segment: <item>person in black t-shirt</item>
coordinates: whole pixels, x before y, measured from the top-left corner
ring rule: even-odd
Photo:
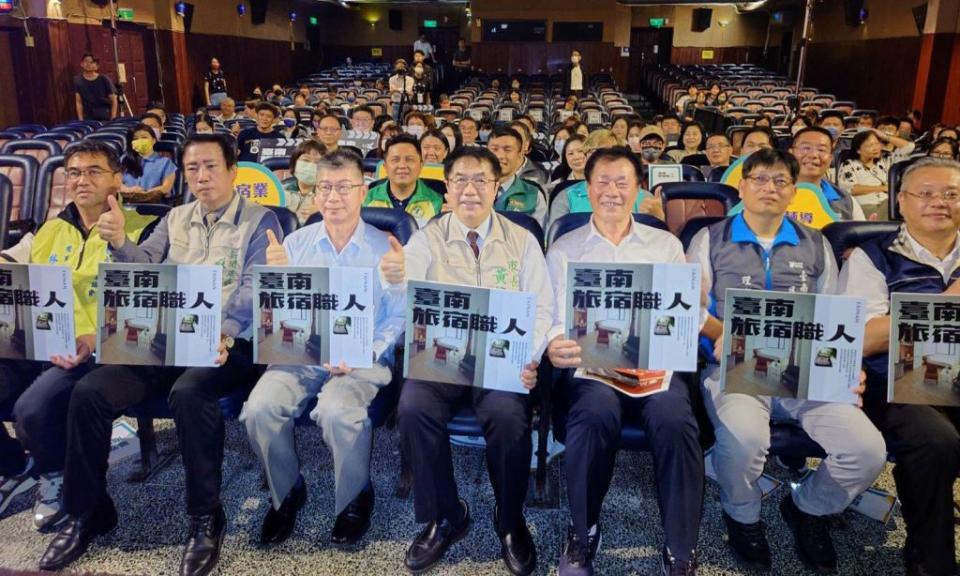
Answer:
[[[276,123],[278,115],[277,109],[271,104],[263,102],[256,106],[257,124],[254,128],[249,128],[240,132],[237,138],[237,142],[239,154],[238,161],[256,162],[260,151],[261,139],[280,139],[284,137]]]
[[[218,107],[223,100],[227,98],[227,94],[226,81],[218,59],[213,57],[210,62],[210,69],[204,76],[204,89],[207,106],[211,106]]]
[[[74,79],[75,93],[75,103],[78,120],[88,119],[106,121],[118,117],[118,102],[116,90],[109,78],[99,74],[99,61],[93,54],[85,53],[82,58],[80,65],[82,73]]]

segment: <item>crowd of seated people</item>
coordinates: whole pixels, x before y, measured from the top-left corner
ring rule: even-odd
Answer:
[[[0,427],[0,509],[39,481],[34,516],[37,526],[57,532],[39,563],[44,570],[59,570],[82,556],[93,541],[117,525],[117,512],[105,485],[111,421],[124,410],[157,394],[169,394],[186,471],[190,529],[182,561],[182,574],[207,574],[215,567],[227,523],[219,492],[224,429],[217,398],[255,383],[240,418],[266,474],[273,505],[262,521],[262,541],[274,545],[289,537],[307,492],[292,438],[292,414],[320,390],[316,409],[310,413],[334,455],[336,519],[330,539],[336,545],[355,545],[368,531],[376,497],[369,475],[370,424],[365,411],[396,370],[393,353],[403,326],[405,283],[410,279],[485,286],[484,272],[513,263],[518,269],[512,288],[537,295],[535,359],[515,378],[527,388],[562,386],[567,422],[565,473],[570,516],[558,571],[565,576],[592,574],[601,539],[601,509],[615,464],[623,415],[635,414],[650,438],[664,537],[663,574],[695,574],[705,471],[689,382],[675,375],[667,391],[637,401],[573,374],[581,350],[565,333],[565,266],[572,261],[691,263],[700,265],[710,302],[721,301],[726,287],[852,294],[870,298],[864,407],[728,395],[718,389],[716,352],[692,384],[705,394],[707,415],[717,437],[713,455],[729,545],[743,564],[769,572],[772,560],[760,515],[762,495],[756,485],[769,452],[771,415],[794,420],[827,453],[816,472],[778,505],[803,564],[822,573],[838,570],[827,517],[844,511],[881,474],[888,452],[897,460],[895,478],[908,531],[904,561],[910,574],[955,574],[952,483],[960,469],[960,438],[954,413],[902,410],[875,397],[885,385],[888,296],[851,279],[870,273],[882,287],[935,268],[936,282],[916,282],[916,292],[960,294],[960,176],[956,127],[938,126],[922,137],[913,121],[871,114],[843,115],[813,94],[798,116],[763,95],[789,96],[770,74],[762,92],[745,95],[765,106],[737,118],[740,95],[702,70],[653,70],[646,81],[670,96],[668,113],[650,119],[636,115],[608,76],[596,75],[574,96],[547,77],[470,77],[459,90],[435,99],[444,106],[397,105],[383,66],[357,66],[326,71],[289,87],[255,91],[238,115],[233,98],[185,118],[156,106],[137,119],[66,125],[49,130],[70,139],[61,161],[70,202],[1,254],[16,263],[64,261],[70,238],[89,235],[98,256],[74,273],[78,352],[44,371],[29,362],[1,361],[0,372],[23,385],[0,403],[15,400],[16,439]],[[531,405],[525,396],[411,380],[403,384],[397,405],[402,451],[412,471],[415,518],[426,526],[412,541],[403,560],[413,574],[429,570],[472,528],[469,506],[458,496],[445,425],[460,406],[471,405],[483,428],[497,511],[493,523],[509,573],[533,574],[539,552],[522,513],[531,451]],[[232,265],[240,273],[227,285],[219,368],[159,369],[94,364],[95,299],[90,298],[97,262],[105,261]],[[375,368],[324,367],[252,369],[249,269],[255,265],[362,266],[378,269]],[[670,230],[662,189],[649,183],[650,170],[679,163],[688,182],[723,182],[736,164],[741,175],[730,188],[741,207],[695,235],[687,247]],[[826,235],[787,216],[799,184],[817,189],[839,221],[903,219],[897,232],[866,245],[846,264],[836,261]],[[264,140],[292,140],[283,186],[286,208],[295,214],[300,228],[285,238],[275,212],[241,196],[232,187],[239,162],[256,162]],[[385,208],[412,215],[418,229],[405,244],[361,219],[363,208]],[[547,246],[537,239],[578,213],[591,215],[584,225]],[[721,349],[721,308],[703,309],[701,333]],[[170,208],[160,219],[139,213],[136,204],[161,202]],[[206,223],[210,213],[242,220],[241,227]],[[538,381],[539,362],[549,359],[556,381]],[[525,228],[502,214],[512,211],[530,217]],[[799,263],[804,269],[802,286],[795,274],[778,273]],[[776,270],[768,285],[741,279],[764,279],[764,268]],[[902,169],[895,191],[889,175],[898,162]]]

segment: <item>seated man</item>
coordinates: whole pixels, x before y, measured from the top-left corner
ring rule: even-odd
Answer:
[[[294,439],[294,423],[312,397],[316,397],[317,405],[310,415],[322,429],[324,440],[333,452],[336,520],[331,537],[332,542],[339,545],[356,543],[368,530],[374,502],[374,493],[369,474],[369,460],[372,447],[372,425],[367,416],[368,407],[381,388],[390,382],[394,347],[403,330],[405,302],[402,294],[384,290],[378,281],[375,285],[374,367],[368,368],[301,366],[271,366],[258,382],[244,407],[240,420],[245,424],[252,448],[263,464],[274,503],[263,522],[261,541],[266,544],[282,543],[293,530],[298,510],[306,500],[306,489],[296,453]],[[362,160],[351,151],[338,151],[319,160],[316,202],[324,217],[323,221],[298,230],[286,238],[282,247],[273,237],[266,257],[268,266],[352,266],[378,269],[380,257],[390,249],[390,235],[364,223],[360,218],[364,189]]]
[[[388,177],[380,183],[370,188],[363,203],[365,207],[395,208],[406,211],[414,217],[420,227],[424,226],[430,219],[439,214],[444,203],[444,198],[419,178],[422,167],[422,158],[418,138],[408,134],[402,134],[392,138],[386,143],[384,151],[384,164]]]
[[[325,146],[328,154],[336,151],[342,136],[342,125],[338,116],[331,114],[326,114],[320,120],[317,128],[315,137]]]
[[[519,132],[510,127],[499,127],[491,133],[487,146],[500,163],[499,185],[494,206],[494,210],[521,212],[531,216],[543,227],[546,225],[547,203],[545,194],[538,184],[521,176],[516,173],[526,159],[522,152],[524,144],[523,138]]]
[[[654,125],[647,125],[641,129],[639,136],[640,158],[643,165],[669,163],[671,160],[665,160],[661,158],[666,147],[666,136],[662,129]]]
[[[761,126],[754,126],[745,132],[742,139],[739,157],[744,157],[760,149],[767,148],[771,149],[775,147],[775,135],[769,127]]]
[[[888,347],[890,332],[889,299],[891,291],[960,296],[960,164],[951,160],[924,158],[905,169],[897,199],[904,222],[896,233],[868,242],[852,251],[840,276],[841,293],[866,299],[867,320],[864,349],[867,384],[864,409],[890,441],[889,446],[897,462],[893,474],[907,532],[904,558],[907,575],[949,576],[956,573],[954,503],[953,487],[960,470],[960,410],[923,405],[887,403]]]
[[[236,112],[236,103],[233,98],[227,97],[220,102],[219,113],[214,117],[219,121],[225,125],[240,119],[240,117]]]
[[[68,147],[64,160],[68,198],[72,199],[57,216],[44,223],[35,236],[28,234],[19,244],[0,254],[3,260],[11,262],[66,265],[72,268],[76,354],[66,357],[54,356],[51,360],[54,366],[42,371],[44,365],[34,361],[0,360],[0,403],[7,402],[13,407],[17,440],[10,439],[4,426],[0,423],[0,515],[14,496],[27,490],[38,480],[39,486],[33,510],[33,522],[37,529],[53,528],[63,520],[61,492],[67,435],[66,421],[70,395],[77,380],[96,366],[91,354],[96,348],[96,322],[97,296],[95,289],[99,263],[111,261],[104,240],[90,233],[101,215],[108,210],[107,197],[117,198],[121,185],[121,164],[113,148],[103,141],[85,140]],[[127,235],[135,242],[155,218],[138,214],[132,210],[125,210]],[[21,476],[27,463],[24,448],[29,451],[31,468]]]
[[[375,116],[373,111],[369,106],[361,105],[354,108],[350,116],[352,130],[363,133],[367,133],[372,131],[374,126]]]
[[[770,418],[797,420],[806,433],[828,453],[815,473],[782,500],[779,510],[794,535],[797,551],[804,565],[819,572],[835,572],[837,560],[825,516],[840,513],[875,480],[885,465],[886,450],[883,438],[860,408],[850,404],[826,403],[724,392],[720,388],[719,366],[714,359],[704,373],[706,409],[715,427],[716,441],[712,458],[721,492],[721,504],[731,547],[738,558],[757,569],[770,570],[770,551],[760,519],[762,493],[757,484],[770,450]],[[796,193],[794,184],[800,169],[794,156],[775,149],[761,149],[751,154],[744,163],[739,190],[744,206],[743,212],[707,227],[694,237],[687,252],[688,261],[701,265],[703,286],[711,301],[710,314],[701,332],[714,341],[714,356],[718,358],[722,350],[722,317],[726,289],[733,288],[834,294],[837,280],[836,264],[829,243],[819,232],[785,217],[786,210]]]
[[[284,137],[277,124],[278,112],[277,108],[268,102],[262,102],[256,105],[256,126],[239,132],[236,143],[240,161],[257,162],[260,148],[260,139],[279,139]]]
[[[518,176],[536,183],[542,188],[546,186],[549,182],[549,173],[538,163],[533,161],[528,157],[530,153],[533,142],[533,135],[529,127],[525,121],[517,119],[512,122],[508,125],[519,133],[523,139],[522,152],[522,163],[516,172]]]
[[[704,478],[703,457],[698,438],[698,424],[693,414],[687,383],[675,373],[667,391],[638,399],[628,398],[596,380],[565,378],[565,397],[569,400],[565,464],[569,502],[572,519],[560,560],[559,574],[585,576],[593,573],[593,560],[601,541],[599,522],[601,507],[613,474],[622,420],[630,413],[641,422],[651,443],[665,544],[661,558],[664,574],[694,574],[696,566],[696,548],[702,504]],[[556,368],[579,368],[581,346],[566,337],[567,266],[569,262],[685,263],[682,246],[676,236],[635,222],[631,212],[638,195],[641,163],[626,147],[596,150],[585,165],[589,199],[593,214],[590,223],[560,238],[551,247],[546,258],[555,294],[555,321],[548,336],[550,361]]]
[[[830,206],[843,220],[866,220],[862,207],[847,191],[831,183],[828,175],[831,171],[834,141],[831,133],[820,127],[808,127],[800,130],[795,134],[790,150],[799,164],[799,175],[796,182],[813,184],[819,186]]]
[[[522,513],[532,452],[529,397],[521,394],[409,379],[403,388],[398,409],[401,446],[412,471],[416,522],[428,524],[408,548],[404,564],[414,573],[421,573],[439,562],[451,544],[466,536],[472,522],[467,504],[458,495],[446,425],[464,403],[472,406],[485,432],[487,461],[497,506],[493,517],[504,561],[514,575],[532,574],[536,566],[536,549]],[[489,150],[465,146],[451,153],[444,165],[451,211],[416,232],[402,252],[396,249],[382,258],[381,268],[387,281],[402,287],[405,280],[421,280],[524,291],[536,294],[537,304],[533,359],[517,377],[528,390],[536,386],[536,370],[552,320],[553,299],[542,250],[533,234],[493,211],[501,164]],[[517,268],[519,273],[504,276],[498,270]]]
[[[704,167],[705,175],[709,177],[711,172],[715,169],[726,169],[730,164],[732,152],[732,147],[730,142],[725,134],[714,134],[707,137],[705,149],[706,155],[709,163],[709,167]]]
[[[227,520],[219,498],[224,444],[224,426],[218,398],[246,384],[253,369],[250,343],[253,306],[252,266],[265,263],[268,230],[281,235],[278,221],[272,210],[250,203],[234,192],[233,182],[237,172],[235,150],[227,137],[216,135],[194,135],[184,144],[183,163],[187,180],[198,200],[171,209],[141,246],[132,245],[125,231],[125,216],[114,199],[108,199],[111,209],[99,217],[97,227],[116,261],[133,263],[206,264],[223,266],[222,336],[216,368],[191,368],[117,365],[103,365],[80,380],[73,390],[67,420],[67,440],[63,503],[68,518],[39,561],[42,570],[60,570],[81,556],[94,538],[112,530],[117,524],[117,512],[105,488],[112,423],[124,410],[158,394],[168,392],[185,470],[187,512],[190,517],[188,539],[180,570],[180,575],[206,575],[216,566]]]

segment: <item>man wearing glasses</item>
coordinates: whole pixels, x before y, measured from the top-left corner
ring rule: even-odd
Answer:
[[[832,184],[828,177],[833,159],[834,140],[832,134],[826,129],[819,127],[808,127],[800,130],[795,134],[790,152],[799,164],[798,182],[813,184],[819,186],[832,209],[840,216],[841,220],[867,220],[859,203],[846,191]]]
[[[770,445],[770,419],[794,420],[828,453],[815,473],[782,500],[779,511],[793,533],[798,553],[805,566],[822,573],[836,571],[837,559],[825,516],[840,513],[862,492],[869,487],[885,466],[886,450],[883,438],[861,409],[851,404],[824,403],[723,392],[719,387],[719,356],[722,352],[722,315],[727,288],[835,294],[838,272],[829,242],[817,231],[785,217],[786,210],[796,193],[795,182],[800,169],[794,156],[774,149],[759,149],[745,160],[739,191],[744,211],[701,230],[692,240],[686,258],[702,267],[702,284],[710,300],[709,315],[701,333],[714,341],[714,356],[704,373],[706,409],[715,427],[716,441],[712,458],[721,492],[721,503],[730,545],[738,559],[757,569],[770,570],[770,550],[760,518],[762,494],[757,482],[763,471]]]
[[[407,549],[405,564],[411,572],[420,574],[441,561],[448,547],[468,534],[472,519],[466,502],[459,498],[446,426],[462,405],[471,405],[484,431],[488,467],[496,502],[493,523],[501,542],[501,555],[512,574],[527,575],[536,569],[536,548],[523,515],[532,452],[529,397],[521,394],[410,379],[404,385],[398,407],[401,446],[412,471],[416,522],[428,524]],[[403,290],[407,279],[523,291],[536,294],[537,308],[532,357],[541,358],[553,314],[553,296],[541,247],[530,232],[493,211],[500,176],[500,163],[490,150],[462,146],[445,159],[444,172],[451,211],[427,224],[412,237],[403,251],[393,250],[382,258],[381,269],[387,281]],[[537,360],[530,363],[516,376],[527,389],[535,388]]]
[[[48,219],[35,235],[29,234],[15,246],[0,254],[3,261],[68,266],[72,268],[76,353],[65,357],[55,356],[49,360],[55,365],[41,373],[42,363],[30,361],[0,360],[0,405],[15,402],[13,410],[17,440],[11,439],[0,424],[0,515],[14,497],[39,483],[33,514],[34,525],[38,530],[57,526],[64,518],[61,497],[67,433],[66,422],[70,396],[75,382],[96,366],[92,356],[96,348],[96,327],[97,295],[95,287],[99,264],[111,260],[105,241],[92,233],[101,214],[109,210],[107,197],[118,198],[122,175],[120,161],[113,149],[102,141],[86,140],[68,147],[65,156],[67,194],[71,200],[56,217]],[[156,217],[142,216],[131,210],[125,210],[127,235],[136,242]],[[31,458],[27,459],[24,449],[28,450]]]
[[[923,157],[905,170],[897,200],[904,221],[897,232],[866,243],[852,251],[840,275],[842,293],[866,299],[867,321],[864,348],[867,388],[864,398],[864,409],[886,436],[896,461],[893,473],[907,531],[904,557],[907,575],[947,576],[956,573],[953,485],[960,470],[960,410],[923,405],[886,403],[890,330],[889,299],[891,292],[960,295],[960,164],[952,160]]]
[[[700,524],[704,478],[703,458],[698,437],[698,426],[694,416],[686,382],[675,374],[667,391],[633,400],[594,380],[575,378],[571,375],[561,380],[568,414],[565,464],[571,519],[559,566],[559,576],[592,576],[594,559],[601,544],[600,511],[614,472],[622,421],[628,418],[640,422],[651,443],[665,544],[661,556],[662,571],[668,575],[695,574],[696,562],[695,550]],[[547,263],[554,286],[555,314],[547,351],[554,367],[565,369],[580,368],[581,347],[566,336],[567,265],[571,262],[685,263],[682,245],[674,235],[634,222],[632,211],[639,194],[642,165],[638,157],[624,147],[594,150],[586,164],[587,192],[592,213],[590,222],[556,241],[548,252]]]
[[[342,126],[340,120],[337,116],[331,114],[327,114],[320,119],[317,129],[316,137],[327,149],[328,154],[336,151],[342,135]]]
[[[372,446],[372,425],[367,416],[368,407],[380,389],[390,383],[395,345],[403,331],[405,302],[402,294],[384,289],[378,272],[374,287],[375,316],[374,331],[374,366],[362,369],[345,366],[271,366],[259,380],[243,409],[239,420],[245,424],[252,448],[264,465],[273,503],[263,522],[260,541],[265,544],[276,544],[285,540],[293,530],[298,512],[308,495],[295,449],[294,424],[312,398],[318,400],[309,417],[322,428],[324,440],[333,453],[336,519],[330,540],[338,546],[357,543],[369,529],[375,491],[370,481],[369,463]],[[364,267],[378,270],[379,261],[398,241],[383,231],[364,223],[360,216],[365,191],[362,160],[350,150],[340,150],[319,160],[316,202],[324,220],[298,230],[285,239],[282,246],[272,237],[266,255],[267,264],[274,266]]]
[[[232,188],[237,171],[237,157],[232,141],[221,135],[193,135],[183,146],[183,167],[189,187],[198,200],[169,210],[143,245],[133,245],[126,231],[126,217],[114,198],[108,197],[109,210],[100,215],[96,225],[100,238],[109,243],[110,253],[116,262],[220,265],[222,269],[222,335],[216,367],[167,367],[120,365],[104,365],[82,377],[73,389],[67,420],[67,437],[63,503],[68,517],[39,562],[42,570],[59,570],[83,555],[93,539],[114,529],[118,515],[106,487],[112,423],[123,411],[156,395],[167,394],[174,418],[185,471],[187,513],[191,522],[179,572],[183,576],[206,575],[216,566],[227,522],[220,498],[224,437],[224,424],[218,399],[235,389],[246,386],[253,367],[250,341],[253,309],[253,265],[264,264],[269,232],[282,235],[277,218],[271,210],[248,202]]]

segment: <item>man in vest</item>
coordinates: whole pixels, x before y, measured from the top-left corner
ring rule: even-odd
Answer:
[[[245,424],[252,448],[263,464],[272,496],[273,505],[263,522],[260,539],[265,545],[283,542],[293,530],[298,510],[305,502],[307,493],[294,443],[294,424],[312,397],[318,401],[310,416],[322,428],[324,440],[333,454],[336,517],[331,538],[335,545],[349,545],[358,542],[369,529],[375,494],[369,476],[369,462],[372,446],[372,425],[367,416],[368,407],[382,387],[390,382],[396,340],[403,333],[405,301],[400,293],[383,289],[377,272],[380,257],[390,249],[392,238],[386,233],[363,222],[360,216],[365,191],[362,160],[351,151],[341,150],[319,161],[316,201],[324,220],[301,229],[286,237],[282,246],[273,238],[266,254],[267,264],[273,266],[354,266],[374,269],[376,276],[373,290],[375,311],[373,334],[375,363],[369,368],[302,366],[271,366],[260,379],[243,408],[240,419]]]
[[[238,163],[232,142],[220,135],[194,135],[184,144],[183,165],[189,186],[198,200],[172,209],[140,247],[133,244],[125,231],[125,216],[114,199],[108,199],[111,209],[98,218],[99,236],[108,242],[114,260],[129,263],[210,264],[222,266],[223,322],[217,369],[115,365],[102,366],[76,383],[69,407],[63,504],[68,518],[39,561],[42,570],[59,570],[81,556],[94,538],[112,530],[117,524],[117,512],[105,488],[112,422],[124,409],[168,391],[185,469],[187,513],[191,517],[188,538],[180,569],[180,575],[206,575],[215,567],[227,521],[219,498],[224,442],[224,425],[218,400],[223,395],[246,384],[253,369],[250,340],[253,308],[252,266],[264,264],[269,231],[282,236],[276,216],[269,209],[248,202],[232,189]]]
[[[719,366],[714,359],[704,373],[707,411],[715,427],[716,441],[712,458],[720,488],[724,519],[733,551],[740,560],[759,569],[770,570],[770,551],[760,517],[762,494],[757,482],[762,473],[770,445],[770,418],[794,420],[828,453],[816,472],[781,501],[780,512],[792,531],[799,556],[805,565],[820,572],[835,572],[837,560],[825,516],[840,513],[875,480],[885,465],[886,450],[883,438],[861,409],[851,404],[825,403],[723,392],[720,388]],[[692,240],[687,253],[688,261],[702,266],[703,286],[710,299],[709,315],[701,333],[714,341],[714,357],[722,350],[722,315],[727,288],[798,292],[835,293],[837,272],[832,250],[826,239],[817,231],[785,217],[786,210],[796,193],[795,183],[799,169],[796,158],[776,149],[759,149],[745,160],[739,191],[744,207],[743,212],[701,230]]]
[[[521,164],[516,173],[518,176],[535,183],[542,188],[546,186],[550,180],[549,174],[539,163],[535,162],[528,157],[530,153],[533,142],[533,134],[531,130],[524,121],[517,119],[508,125],[519,133],[523,140],[523,149],[522,153]]]
[[[522,513],[531,457],[530,408],[528,395],[408,379],[402,391],[398,411],[402,450],[412,470],[416,521],[427,525],[407,550],[405,564],[413,573],[421,573],[441,561],[449,546],[466,535],[472,522],[468,506],[458,495],[446,425],[462,405],[471,404],[485,432],[487,460],[497,506],[493,519],[504,561],[514,575],[532,574],[536,566],[536,549]],[[537,296],[537,309],[532,361],[517,377],[528,390],[536,386],[536,370],[553,317],[553,297],[542,250],[533,234],[493,211],[500,174],[500,163],[489,150],[463,146],[446,158],[444,169],[451,210],[416,233],[401,252],[398,244],[381,260],[381,269],[387,281],[402,288],[405,280],[422,280],[530,292]]]
[[[4,427],[0,425],[0,515],[15,496],[39,483],[33,513],[34,524],[38,530],[56,526],[63,520],[61,493],[67,436],[66,421],[70,396],[76,381],[96,366],[91,354],[96,350],[96,321],[97,299],[95,287],[99,263],[111,260],[106,244],[94,231],[100,215],[109,210],[107,197],[117,198],[122,176],[119,158],[112,148],[102,141],[86,140],[69,146],[64,159],[67,193],[71,200],[56,217],[45,222],[35,235],[29,234],[19,243],[0,255],[4,261],[31,264],[46,264],[68,266],[72,269],[76,353],[65,357],[55,356],[50,359],[54,366],[41,372],[43,364],[31,361],[0,360],[0,394],[5,396],[0,402],[12,402],[17,440],[10,439]],[[126,217],[126,233],[136,242],[155,218],[124,209]],[[28,461],[24,449],[31,453]]]
[[[532,216],[542,227],[546,225],[547,207],[545,192],[535,183],[516,174],[525,160],[523,153],[524,139],[514,128],[501,127],[494,130],[489,137],[487,147],[499,161],[501,175],[494,209],[498,211],[506,211],[521,212]]]
[[[956,574],[954,504],[953,486],[960,471],[960,410],[923,405],[887,403],[888,347],[890,332],[889,297],[892,292],[960,295],[960,164],[951,160],[925,157],[906,168],[897,198],[904,223],[897,232],[866,243],[852,251],[840,276],[841,291],[846,294],[865,298],[867,321],[864,349],[867,384],[864,409],[886,436],[896,461],[893,473],[907,531],[904,559],[908,576],[945,576]]]
[[[619,394],[607,385],[593,380],[570,377],[562,380],[568,405],[565,469],[572,520],[559,564],[559,576],[587,576],[593,574],[593,561],[601,540],[599,520],[601,507],[613,475],[623,418],[630,413],[641,423],[652,446],[660,512],[666,542],[661,557],[663,574],[673,575],[695,574],[696,564],[695,550],[700,523],[704,478],[703,457],[687,384],[675,374],[667,391],[636,400]],[[650,263],[686,263],[681,243],[673,234],[633,222],[632,208],[637,200],[642,165],[637,157],[625,147],[595,150],[586,164],[585,172],[593,215],[588,224],[558,239],[546,255],[555,295],[555,322],[548,336],[550,362],[557,368],[580,368],[581,347],[566,336],[567,267],[569,262]]]
[[[796,182],[813,184],[819,186],[831,208],[840,216],[841,220],[866,220],[865,216],[859,203],[847,192],[831,183],[828,176],[833,158],[834,142],[832,134],[822,127],[806,127],[796,132],[790,150],[799,164],[799,175]]]
[[[422,159],[419,141],[412,135],[402,134],[390,139],[386,144],[384,152],[384,164],[387,174],[387,178],[369,189],[363,204],[367,207],[394,208],[406,211],[416,219],[419,226],[424,226],[431,218],[440,213],[444,200],[443,196],[426,185],[419,177],[422,167]]]

